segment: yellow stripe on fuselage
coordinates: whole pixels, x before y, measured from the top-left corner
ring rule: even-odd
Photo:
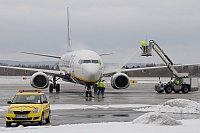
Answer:
[[[85,80],[85,79],[75,75],[76,74],[70,74],[71,76],[82,81],[86,82],[90,82],[94,83],[98,81],[99,81],[99,79],[97,80]]]

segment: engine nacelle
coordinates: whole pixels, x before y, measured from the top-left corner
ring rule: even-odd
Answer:
[[[31,76],[30,83],[32,87],[40,89],[44,89],[48,87],[49,83],[49,79],[47,75],[45,73],[41,72],[37,72],[35,73]]]
[[[115,89],[125,89],[129,87],[130,83],[129,78],[126,74],[122,73],[118,73],[114,74],[111,78],[111,86]]]

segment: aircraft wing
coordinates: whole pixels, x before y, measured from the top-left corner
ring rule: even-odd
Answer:
[[[47,57],[60,59],[61,57],[60,56],[50,55],[45,54],[31,53],[25,52],[21,52],[21,53],[33,55],[42,56]]]
[[[133,71],[146,70],[154,69],[163,68],[167,68],[167,66],[158,66],[156,67],[147,67],[139,68],[125,69],[121,69],[121,72],[128,72]]]
[[[138,68],[124,69],[117,69],[113,71],[114,70],[109,70],[109,69],[104,71],[104,75],[108,74],[112,74],[116,73],[121,72],[125,73],[126,72],[136,71],[143,70],[155,69],[162,68],[167,68],[167,66],[158,66],[156,67],[148,67]]]
[[[26,71],[39,72],[43,72],[47,74],[48,75],[54,75],[58,77],[62,77],[60,78],[64,77],[64,73],[65,74],[63,71],[55,70],[51,70],[41,69],[29,68],[19,67],[5,66],[0,66],[0,68],[9,69],[22,70]]]
[[[166,68],[169,66],[156,66],[154,67],[148,67],[138,68],[124,69],[117,69],[113,71],[114,70],[108,69],[104,71],[104,75],[108,74],[112,74],[120,72],[126,73],[125,72],[137,71],[142,70],[158,69],[162,68]],[[200,64],[185,64],[183,65],[173,65],[174,67],[185,66],[196,66]]]

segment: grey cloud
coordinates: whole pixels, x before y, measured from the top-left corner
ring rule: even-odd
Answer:
[[[70,20],[72,36],[72,43],[75,49],[88,48],[99,53],[113,52],[116,53],[127,53],[127,49],[134,52],[140,45],[141,41],[147,39],[154,39],[169,55],[176,62],[188,63],[197,62],[199,54],[196,54],[199,46],[200,13],[200,9],[199,7],[200,1],[196,0],[170,0],[166,1],[154,0],[103,0],[99,1],[93,0],[25,0],[0,0],[0,47],[1,45],[0,54],[4,54],[15,53],[23,51],[60,55],[64,54],[66,50],[67,37],[66,12],[66,7],[70,6]],[[132,62],[137,61],[143,61],[143,59],[138,58],[138,60],[132,58]],[[190,50],[191,54],[186,55]],[[162,62],[159,58],[157,62]],[[8,49],[9,46],[13,49]]]

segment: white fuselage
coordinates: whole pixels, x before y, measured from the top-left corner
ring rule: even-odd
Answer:
[[[95,83],[100,80],[103,75],[104,66],[101,58],[96,52],[89,50],[79,50],[75,51],[69,52],[63,55],[59,63],[59,68],[60,70],[65,72],[65,74],[69,74],[73,80],[74,80],[80,84],[84,84],[85,85]]]

